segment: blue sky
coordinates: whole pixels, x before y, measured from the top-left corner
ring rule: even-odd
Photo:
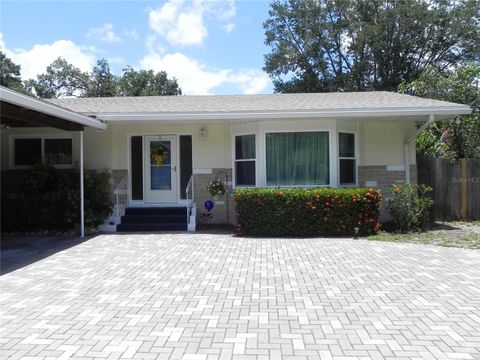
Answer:
[[[107,58],[114,73],[119,74],[128,64],[138,69],[166,70],[169,76],[178,79],[184,94],[223,94],[270,93],[274,90],[268,75],[262,71],[264,56],[270,49],[265,45],[262,24],[268,17],[269,1],[213,0],[122,1],[37,1],[1,0],[0,48],[16,63],[22,66],[22,78],[29,79],[44,71],[47,66],[60,55],[84,71],[89,71],[98,59]]]

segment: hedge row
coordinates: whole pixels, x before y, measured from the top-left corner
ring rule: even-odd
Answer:
[[[237,229],[238,235],[269,236],[353,236],[355,227],[359,227],[359,235],[364,235],[376,233],[380,227],[378,220],[381,200],[381,194],[376,190],[360,188],[342,189],[308,189],[302,188],[284,189],[262,188],[245,188],[236,190],[234,194],[236,201]]]
[[[21,183],[17,185],[16,194],[2,194],[1,232],[54,231],[66,231],[75,228],[78,224],[80,219],[79,180],[79,170],[58,170],[52,167],[41,164],[37,164],[30,169],[24,171]],[[87,171],[84,176],[85,204],[85,227],[94,228],[103,223],[112,211],[112,203],[110,197],[110,177],[108,173]]]

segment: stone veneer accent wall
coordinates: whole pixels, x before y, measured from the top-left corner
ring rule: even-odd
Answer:
[[[197,206],[197,223],[204,223],[223,224],[227,223],[227,216],[226,212],[227,200],[227,196],[228,196],[229,207],[228,212],[230,224],[236,224],[234,198],[231,194],[232,190],[231,186],[232,182],[232,169],[214,168],[211,174],[194,174],[195,193],[194,191],[195,198],[195,202]],[[228,194],[216,201],[214,201],[215,205],[211,211],[212,219],[208,221],[201,215],[208,212],[204,207],[205,201],[212,200],[206,189],[208,182],[216,178],[220,172],[225,172],[228,174],[229,188]],[[222,173],[219,177],[220,180],[225,181],[225,177]]]

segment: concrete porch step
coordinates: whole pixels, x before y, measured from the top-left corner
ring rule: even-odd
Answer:
[[[144,223],[139,223],[117,224],[117,232],[142,232],[165,231],[187,231],[187,226],[186,221],[183,223],[164,223],[160,224]]]
[[[116,226],[117,232],[138,232],[161,231],[187,231],[186,207],[140,207],[136,208],[130,207],[125,209],[125,214],[121,218],[121,222]]]

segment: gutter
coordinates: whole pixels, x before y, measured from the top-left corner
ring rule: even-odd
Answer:
[[[337,109],[315,110],[298,110],[276,111],[245,111],[223,112],[139,112],[124,113],[108,112],[86,113],[89,114],[94,114],[98,120],[120,122],[127,121],[185,121],[190,122],[216,120],[246,120],[279,119],[314,118],[329,118],[333,117],[337,118],[354,117],[383,117],[406,116],[422,116],[434,114],[451,116],[471,113],[470,107],[465,106],[451,107],[423,108],[371,109]]]

